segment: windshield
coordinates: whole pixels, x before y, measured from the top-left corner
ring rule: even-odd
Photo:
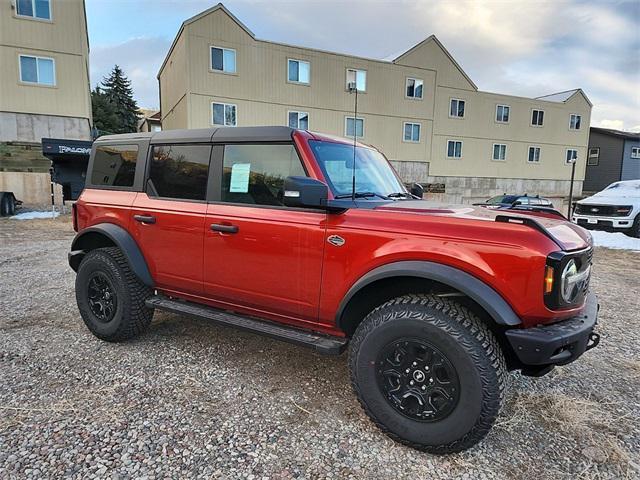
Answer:
[[[383,155],[372,149],[364,147],[356,147],[356,160],[355,164],[356,192],[369,192],[381,196],[385,196],[395,193],[406,193],[406,190]],[[320,141],[309,141],[315,157],[335,197],[336,196],[352,194],[353,159],[354,160],[353,146],[342,144]]]
[[[517,198],[517,197],[510,195],[512,196],[499,195],[491,198],[485,203],[495,205],[505,203],[513,203]]]

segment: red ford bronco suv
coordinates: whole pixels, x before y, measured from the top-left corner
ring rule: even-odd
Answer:
[[[81,316],[92,333],[106,341],[121,341],[139,334],[149,326],[155,309],[196,317],[310,347],[325,354],[339,354],[348,346],[352,384],[361,405],[374,422],[393,439],[432,453],[456,452],[473,446],[487,434],[499,413],[509,369],[536,376],[573,361],[599,342],[594,329],[599,304],[588,290],[593,249],[589,232],[549,212],[490,210],[481,207],[441,205],[421,200],[420,187],[405,188],[384,156],[374,148],[319,134],[282,127],[247,127],[154,132],[100,137],[92,147],[85,188],[73,211],[76,235],[68,259],[76,275],[76,297]]]

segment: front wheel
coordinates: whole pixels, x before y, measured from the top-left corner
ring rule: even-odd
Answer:
[[[146,329],[153,317],[153,309],[147,307],[145,302],[153,294],[152,290],[141,282],[132,271],[122,251],[116,247],[95,249],[86,254],[79,266],[76,279],[76,298],[78,307],[85,324],[94,335],[103,340],[115,342],[134,337]]]
[[[392,300],[377,308],[366,317],[356,330],[350,346],[350,370],[353,387],[364,410],[381,429],[392,438],[414,448],[437,454],[453,453],[469,448],[483,439],[491,428],[499,412],[504,394],[506,378],[506,363],[496,339],[486,326],[468,309],[450,300],[432,295],[407,295]]]

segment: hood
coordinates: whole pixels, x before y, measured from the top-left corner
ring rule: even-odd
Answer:
[[[508,217],[516,219],[527,219],[535,222],[542,233],[550,237],[561,249],[568,251],[582,249],[593,244],[592,238],[588,231],[566,220],[534,212],[520,211],[516,212],[512,211],[486,208],[477,206],[447,204],[422,200],[405,200],[390,204],[386,204],[375,207],[376,211],[386,211],[402,213],[409,215],[430,215],[451,217],[478,221],[495,222],[497,217]]]

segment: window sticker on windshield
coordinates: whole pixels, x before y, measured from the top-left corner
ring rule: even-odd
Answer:
[[[251,164],[249,163],[237,163],[232,166],[231,178],[230,183],[230,193],[248,193],[249,180]]]

